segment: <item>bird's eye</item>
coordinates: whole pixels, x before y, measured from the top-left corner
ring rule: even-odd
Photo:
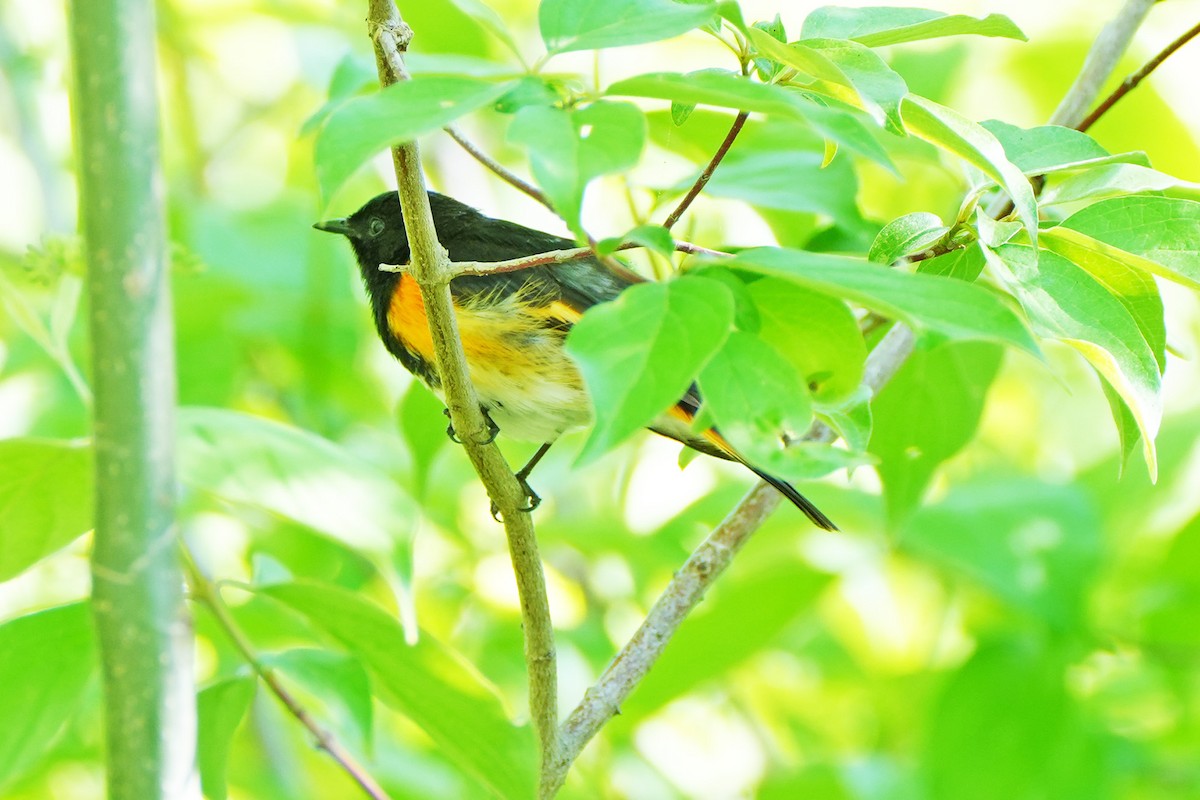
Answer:
[[[368,227],[368,235],[372,237],[377,237],[384,231],[385,225],[384,221],[380,218],[376,217],[371,220]]]

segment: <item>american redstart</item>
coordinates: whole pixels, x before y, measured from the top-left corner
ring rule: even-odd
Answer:
[[[614,299],[621,291],[642,279],[630,271],[614,269],[593,258],[479,276],[462,275],[452,279],[451,290],[461,339],[472,379],[485,414],[506,436],[544,444],[517,476],[529,493],[532,508],[538,499],[526,482],[529,472],[549,447],[564,432],[587,425],[592,414],[589,398],[579,371],[562,347],[568,332],[590,306]],[[418,285],[408,273],[380,270],[380,264],[407,265],[411,255],[396,192],[380,194],[350,216],[318,223],[316,229],[346,235],[353,247],[371,303],[376,327],[387,349],[409,370],[440,396],[440,381],[433,364],[433,346]],[[438,239],[453,261],[493,262],[520,258],[575,246],[573,241],[506,221],[490,218],[446,195],[428,193]],[[676,404],[656,420],[650,429],[706,454],[742,463],[778,490],[821,529],[836,530],[836,526],[790,484],[749,464],[712,428],[699,433],[690,426],[702,402],[694,385]]]

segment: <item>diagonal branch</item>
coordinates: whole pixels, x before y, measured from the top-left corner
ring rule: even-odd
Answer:
[[[618,653],[597,682],[562,725],[560,759],[553,764],[554,777],[561,783],[571,764],[590,740],[619,709],[620,705],[640,682],[664,650],[677,629],[731,562],[736,554],[781,502],[781,494],[764,482],[759,482],[690,556],[655,603],[639,629]],[[864,383],[876,392],[887,383],[911,353],[914,342],[912,331],[897,324],[873,350],[867,362]],[[835,437],[833,431],[820,422],[804,438],[808,441],[831,442]]]
[[[206,607],[254,673],[280,701],[294,718],[312,735],[317,747],[327,753],[372,800],[390,800],[389,796],[355,758],[331,733],[322,727],[280,681],[274,671],[263,664],[252,644],[233,618],[218,589],[201,571],[185,543],[181,548],[181,555],[186,571],[192,598]]]
[[[522,510],[526,495],[503,456],[493,443],[468,371],[451,300],[447,254],[437,240],[416,142],[409,142],[392,149],[402,211],[412,254],[411,272],[420,289],[433,340],[436,365],[451,420],[474,467],[503,520],[518,587],[525,633],[525,655],[528,669],[531,713],[540,744],[542,763],[553,761],[557,748],[557,675],[555,649],[544,576],[531,516]],[[403,56],[412,35],[392,0],[369,0],[368,31],[374,44],[379,77],[383,87],[408,78]]]
[[[715,171],[728,152],[749,117],[749,112],[741,111],[736,117],[729,131],[710,161],[684,197],[662,224],[669,231],[678,221],[707,184]]]

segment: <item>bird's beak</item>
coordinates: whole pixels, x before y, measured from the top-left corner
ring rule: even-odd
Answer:
[[[351,236],[353,233],[353,229],[346,218],[338,218],[314,223],[313,228],[321,231]]]

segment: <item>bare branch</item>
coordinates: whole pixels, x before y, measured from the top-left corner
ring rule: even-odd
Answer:
[[[1083,118],[1127,49],[1134,35],[1157,0],[1128,0],[1116,16],[1103,28],[1091,47],[1079,74],[1049,120],[1049,124],[1075,127]]]
[[[447,253],[437,240],[416,141],[392,148],[400,201],[412,256],[410,271],[419,286],[431,332],[437,368],[451,420],[474,467],[503,520],[518,587],[525,633],[525,656],[528,669],[531,715],[540,741],[542,764],[553,762],[557,749],[557,676],[555,647],[544,576],[531,517],[524,509],[525,493],[492,439],[468,372],[451,300]],[[374,44],[379,77],[383,87],[408,78],[403,56],[412,34],[392,0],[369,0],[368,31]]]
[[[556,212],[549,200],[538,188],[518,176],[509,170],[468,139],[456,126],[450,125],[444,129],[463,149],[480,163],[504,181],[535,200],[550,210]]]
[[[553,251],[497,262],[450,262],[447,266],[448,272],[454,277],[465,275],[475,276],[513,272],[529,268],[566,263],[587,258],[597,257],[594,247],[580,247]],[[733,255],[729,253],[702,247],[690,243],[678,241],[674,245],[677,251],[716,258],[727,258]],[[379,264],[379,270],[387,272],[404,272],[410,268],[406,265]],[[624,242],[615,249],[621,251],[640,248],[644,246],[633,242]]]
[[[1136,72],[1126,78],[1121,85],[1094,109],[1076,128],[1080,131],[1086,131],[1122,98],[1136,87],[1169,57],[1186,43],[1200,34],[1200,22],[1170,43],[1161,51],[1147,62]]]
[[[674,226],[708,183],[716,169],[727,154],[749,116],[749,112],[741,111],[736,117],[729,131],[714,155],[688,192],[676,207],[663,222],[663,226],[669,230]]]

